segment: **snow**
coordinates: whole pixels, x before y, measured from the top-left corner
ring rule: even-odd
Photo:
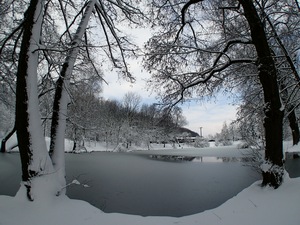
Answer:
[[[42,130],[39,108],[37,77],[37,72],[39,55],[38,51],[39,47],[38,44],[40,39],[41,25],[42,27],[44,1],[38,1],[30,5],[28,11],[34,12],[33,19],[28,23],[32,23],[32,27],[26,27],[31,30],[25,35],[29,35],[29,40],[23,39],[22,43],[21,52],[22,54],[22,47],[26,47],[23,50],[27,51],[25,58],[20,56],[20,61],[24,62],[26,66],[24,75],[20,74],[18,75],[24,78],[26,83],[22,85],[26,90],[24,99],[22,100],[27,101],[27,112],[23,111],[21,104],[16,104],[16,116],[23,112],[24,116],[24,119],[28,120],[28,125],[29,143],[28,148],[30,149],[29,160],[27,167],[28,171],[31,171],[35,173],[39,176],[44,175],[49,178],[48,174],[53,174],[53,167],[48,153],[44,136]],[[46,189],[35,189],[40,185],[39,179],[34,178],[26,183],[29,191],[26,195],[26,191],[24,196],[31,196],[29,197],[34,200],[34,196],[39,195],[43,196],[42,192]],[[51,186],[54,191],[54,182],[51,182],[46,186],[49,191]],[[16,124],[21,121],[16,120]]]
[[[39,1],[36,5],[36,10],[34,14],[34,19],[35,23],[32,27],[32,33],[30,38],[30,42],[27,54],[28,59],[28,67],[26,73],[26,90],[28,103],[28,120],[31,146],[30,146],[32,153],[29,169],[33,171],[40,172],[48,172],[52,169],[52,165],[49,157],[47,153],[46,143],[45,143],[43,134],[42,129],[40,116],[39,110],[39,105],[37,85],[37,79],[38,51],[36,51],[39,47],[37,43],[39,43],[41,27],[42,23],[43,15],[43,1]]]
[[[300,178],[290,179],[286,173],[284,183],[276,190],[268,187],[262,188],[259,180],[244,190],[234,197],[215,209],[209,210],[202,213],[177,218],[173,217],[144,217],[140,216],[115,213],[105,213],[83,201],[70,199],[66,196],[39,198],[32,202],[27,201],[21,188],[15,197],[0,196],[0,224],[7,225],[61,225],[103,225],[170,225],[178,224],[191,225],[195,224],[208,225],[237,225],[241,224],[246,225],[261,224],[283,225],[281,224],[298,225],[300,220],[299,207],[300,209],[300,197],[299,193],[300,185]]]
[[[284,142],[283,145],[284,151],[287,152],[299,152],[300,150],[300,146],[299,146],[300,144],[296,145],[292,145],[292,142]]]
[[[263,172],[267,172],[271,169],[272,165],[272,164],[266,161],[266,162],[263,163],[260,167]]]
[[[59,181],[61,186],[65,186],[65,169],[64,146],[64,134],[66,129],[67,107],[70,100],[67,88],[68,89],[69,84],[72,73],[79,50],[78,46],[81,42],[83,36],[93,11],[96,0],[93,0],[88,2],[84,13],[79,25],[78,25],[76,33],[73,38],[72,43],[72,48],[68,52],[67,56],[64,63],[63,69],[61,70],[61,74],[63,78],[63,87],[60,94],[61,96],[59,100],[58,115],[58,119],[54,140],[53,152],[51,157],[53,162],[54,168],[57,172]],[[58,92],[61,89],[57,89]]]
[[[164,144],[151,144],[149,150],[148,146],[133,146],[128,149],[125,148],[120,150],[127,151],[147,151],[147,154],[154,150],[156,154],[161,153],[171,155],[177,155],[182,154],[186,156],[190,156],[191,155],[197,157],[197,156],[218,157],[239,157],[244,154],[249,154],[249,149],[241,149],[242,143],[241,141],[235,141],[232,146],[221,146],[217,147],[214,142],[210,142],[210,147],[202,148],[198,148],[192,147],[188,145],[182,144],[166,144],[164,148]],[[114,152],[119,150],[116,145],[108,144],[102,142],[98,142],[91,140],[85,140],[85,149],[75,153],[85,152],[104,151],[109,151]],[[292,141],[283,141],[283,149],[285,153],[300,152],[300,144],[293,146]],[[7,151],[18,151],[17,146],[17,141],[15,133],[7,142]],[[72,152],[73,146],[73,141],[65,138],[65,152]],[[46,137],[47,146],[49,146],[50,138]],[[263,150],[261,153],[263,154]],[[191,151],[191,153],[188,152]]]
[[[32,203],[26,199],[26,190],[22,184],[20,189],[15,197],[4,196],[0,196],[0,224],[7,225],[61,225],[123,225],[172,225],[176,224],[191,225],[195,224],[208,225],[240,225],[238,224],[249,225],[258,224],[263,225],[267,224],[278,225],[286,224],[291,225],[298,225],[300,220],[300,196],[299,192],[300,188],[300,178],[290,178],[286,172],[283,184],[276,190],[270,187],[261,187],[261,181],[257,181],[234,197],[215,209],[208,210],[197,214],[181,217],[168,217],[154,216],[144,217],[136,215],[129,215],[117,213],[105,213],[86,202],[78,200],[73,200],[64,195],[57,196],[53,195],[49,195],[37,198]],[[155,151],[157,153],[163,152],[165,154],[179,154],[181,153],[206,156],[226,156],[231,157],[243,154],[243,150],[237,148],[238,142],[235,147],[218,147],[212,146],[208,148],[198,149],[187,148],[183,145],[177,145],[175,149],[170,145],[165,148],[160,145],[152,146],[152,150],[148,150],[147,152]],[[104,144],[92,142],[86,144],[87,151],[101,150],[102,151],[114,151],[113,146],[108,146]],[[46,188],[52,180],[51,173],[35,185],[39,185],[38,190]],[[290,142],[284,142],[284,148],[286,152],[299,152],[300,146],[292,146]],[[70,150],[73,142],[66,140],[66,150]],[[81,185],[79,181],[73,179],[72,184]],[[10,141],[11,145],[14,145],[13,137]]]

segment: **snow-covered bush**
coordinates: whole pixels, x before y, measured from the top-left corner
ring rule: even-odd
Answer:
[[[249,148],[249,144],[248,143],[244,141],[240,141],[237,145],[237,148],[240,149],[245,149]]]
[[[233,144],[234,143],[230,140],[222,139],[217,140],[219,139],[217,139],[215,143],[216,146],[229,146]]]
[[[250,147],[248,151],[244,155],[244,159],[243,164],[250,167],[257,172],[260,173],[262,172],[261,167],[264,161],[264,153],[263,149],[259,149]]]
[[[199,137],[199,136],[195,138],[194,147],[200,148],[209,147],[209,143],[208,140],[202,137]]]
[[[279,166],[269,161],[265,161],[261,164],[261,168],[260,166],[263,176],[264,177],[271,177],[271,185],[276,188],[280,186],[283,181],[283,176],[285,172],[284,168],[281,166]],[[265,185],[264,182],[263,185]]]

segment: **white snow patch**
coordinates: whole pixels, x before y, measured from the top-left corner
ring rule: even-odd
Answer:
[[[172,225],[176,224],[189,225],[199,224],[204,225],[251,225],[255,224],[266,225],[270,224],[275,225],[280,225],[284,224],[293,225],[298,225],[300,220],[299,207],[300,209],[300,197],[299,193],[300,185],[300,178],[291,179],[287,176],[284,183],[277,190],[267,187],[263,189],[260,185],[260,181],[256,182],[222,205],[214,209],[197,214],[178,218],[170,217],[145,217],[134,215],[128,215],[116,213],[105,213],[83,201],[76,200],[72,200],[65,196],[54,197],[32,202],[30,202],[20,195],[14,197],[0,196],[0,224],[7,225],[15,225],[19,224],[26,225],[84,225],[156,225]]]
[[[267,161],[266,161],[263,163],[262,164],[260,167],[263,172],[267,172],[270,171],[270,170],[272,166],[272,164]]]

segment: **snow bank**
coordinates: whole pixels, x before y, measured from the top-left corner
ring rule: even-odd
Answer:
[[[243,142],[241,141],[236,141],[230,146],[215,146],[215,142],[210,142],[210,147],[200,148],[196,148],[190,145],[182,143],[178,144],[179,143],[173,144],[157,144],[153,143],[149,146],[132,146],[128,149],[122,149],[125,151],[147,151],[151,150],[168,151],[175,151],[174,154],[178,151],[179,152],[187,150],[198,150],[204,154],[210,156],[213,154],[217,154],[216,156],[222,157],[229,156],[233,157],[237,156],[238,152],[242,153],[245,152],[247,153],[247,149],[241,149],[240,147]],[[112,144],[107,144],[103,142],[90,141],[86,140],[84,150],[80,151],[80,149],[77,153],[83,152],[106,151],[118,151],[117,146]],[[285,153],[300,153],[300,144],[293,146],[291,141],[283,141],[283,149]],[[16,134],[14,134],[7,142],[7,151],[18,151],[17,144]],[[65,152],[72,152],[73,146],[73,141],[69,140],[70,139],[65,139]],[[50,143],[50,138],[46,137],[47,147]],[[225,150],[226,152],[222,151]]]
[[[65,196],[55,197],[46,200],[30,202],[18,195],[16,197],[0,196],[0,224],[7,225],[99,225],[172,225],[176,224],[191,225],[197,224],[206,225],[249,225],[257,224],[264,225],[270,224],[275,225],[289,224],[287,225],[298,225],[300,220],[300,197],[299,193],[300,187],[300,178],[290,179],[287,175],[282,186],[275,190],[272,188],[262,188],[259,181],[244,190],[236,196],[217,208],[193,215],[178,218],[170,217],[143,217],[139,216],[114,213],[104,213],[98,209],[83,201],[76,200],[72,200]]]

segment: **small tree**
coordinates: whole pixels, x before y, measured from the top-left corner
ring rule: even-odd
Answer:
[[[195,138],[194,147],[200,148],[209,147],[209,143],[207,139],[199,136],[198,136]]]
[[[228,127],[226,122],[224,122],[223,127],[222,126],[221,132],[218,136],[218,140],[217,138],[216,143],[218,145],[222,144],[220,145],[227,146],[232,145],[232,140],[231,136],[232,136],[229,128]]]

